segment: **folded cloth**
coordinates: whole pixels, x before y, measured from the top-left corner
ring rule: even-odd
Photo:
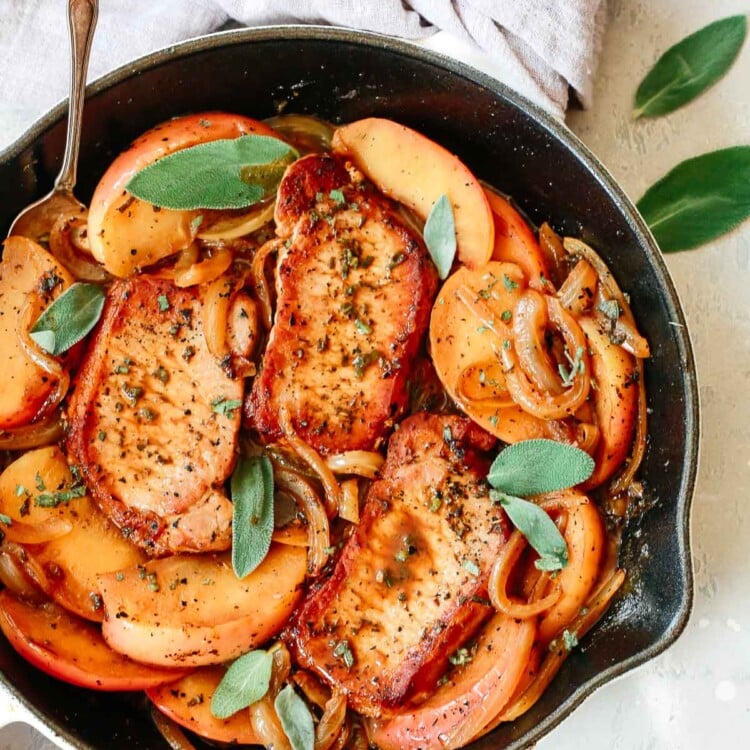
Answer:
[[[231,21],[248,26],[294,23],[340,25],[401,37],[459,58],[503,81],[562,119],[572,90],[584,107],[590,105],[593,73],[600,46],[606,12],[606,0],[384,0],[104,0],[100,2],[99,21],[91,55],[90,80],[144,54],[188,38],[215,31]],[[9,143],[66,94],[68,85],[68,38],[65,17],[66,0],[0,0],[0,149]]]

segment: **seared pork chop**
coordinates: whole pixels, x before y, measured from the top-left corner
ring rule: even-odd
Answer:
[[[494,438],[463,417],[421,414],[405,419],[391,438],[381,478],[371,486],[361,520],[344,548],[331,577],[305,599],[285,634],[300,663],[347,693],[349,704],[365,715],[376,716],[424,690],[431,690],[446,667],[449,655],[468,641],[491,610],[486,601],[489,571],[509,532],[503,511],[490,501],[486,481],[489,459],[481,453],[494,445]]]
[[[77,463],[94,498],[123,534],[151,554],[184,551],[224,550],[231,545],[232,506],[221,488],[234,465],[243,394],[243,379],[232,375],[232,370],[209,353],[203,329],[203,287],[179,289],[171,281],[143,275],[115,283],[108,291],[105,309],[97,332],[87,350],[69,406],[70,429],[67,446],[71,459]],[[253,303],[240,295],[234,304]],[[230,320],[243,318],[231,313]]]
[[[297,435],[324,454],[357,449],[372,449],[382,438],[406,402],[406,384],[417,349],[428,324],[431,302],[437,286],[436,272],[420,237],[407,228],[397,215],[392,203],[347,171],[342,162],[329,155],[309,155],[289,166],[279,188],[276,212],[277,234],[286,241],[277,261],[277,310],[259,376],[255,381],[245,409],[250,422],[262,435],[272,439],[282,436],[284,415]]]

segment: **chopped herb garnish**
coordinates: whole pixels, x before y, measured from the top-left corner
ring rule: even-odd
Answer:
[[[97,437],[100,442],[104,442],[106,439],[106,432],[102,430],[101,430],[97,432]]]
[[[329,192],[329,198],[333,201],[340,206],[347,202],[341,190],[335,189]]]
[[[53,508],[63,503],[67,503],[73,499],[83,497],[86,493],[86,488],[82,485],[78,485],[66,490],[58,491],[50,493],[44,493],[37,496],[34,501],[36,506],[48,508]]]
[[[582,358],[584,353],[583,347],[578,347],[574,358],[571,358],[567,350],[565,351],[565,355],[571,365],[569,370],[562,364],[558,364],[558,369],[562,382],[563,386],[568,387],[572,386],[576,375],[585,373],[585,365]]]
[[[152,375],[159,380],[164,384],[168,383],[169,378],[169,374],[165,368],[160,365],[157,369],[152,372]]]
[[[190,360],[195,354],[195,350],[193,346],[189,345],[184,348],[181,356],[186,362]]]
[[[130,404],[134,406],[144,393],[144,389],[139,386],[131,386],[127,384],[123,384],[121,391]]]
[[[235,410],[241,407],[243,401],[239,400],[230,400],[224,397],[218,397],[210,402],[212,412],[225,415],[231,418]]]
[[[332,653],[335,658],[342,660],[347,669],[351,669],[354,664],[354,657],[347,640],[340,640],[335,646]]]
[[[621,314],[620,306],[617,300],[613,299],[602,300],[597,309],[604,314],[610,321],[617,321]]]
[[[455,666],[464,666],[472,661],[474,655],[471,650],[464,647],[462,647],[449,656],[449,662]]]
[[[168,297],[164,294],[162,294],[157,297],[158,306],[160,311],[164,312],[170,310],[170,303]]]
[[[512,313],[510,310],[506,310],[502,312],[501,316],[501,320],[506,323],[511,321],[512,317]]]
[[[518,287],[518,283],[513,280],[506,274],[503,275],[503,283],[507,291],[512,291]]]
[[[473,561],[467,558],[464,558],[461,563],[463,568],[471,575],[475,577],[479,576],[480,572],[479,566]]]
[[[406,261],[406,255],[402,252],[398,252],[393,256],[387,266],[389,270],[392,269]]]
[[[146,421],[150,422],[155,420],[157,416],[157,413],[149,407],[143,407],[139,409],[139,416]]]
[[[4,524],[4,525],[8,526],[12,525],[12,519],[8,515],[1,513],[0,514],[0,523]]]
[[[360,318],[354,320],[354,324],[358,331],[363,334],[368,335],[372,333],[372,328],[370,324]]]
[[[567,651],[570,651],[578,645],[578,640],[577,633],[574,631],[572,632],[565,629],[562,634],[563,642]]]
[[[15,490],[15,494],[19,497],[23,495],[28,494],[27,490],[23,485],[17,484]]]
[[[45,482],[39,472],[36,472],[35,477],[36,489],[43,492],[46,488]]]

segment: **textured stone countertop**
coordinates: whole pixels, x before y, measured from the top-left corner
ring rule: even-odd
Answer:
[[[746,748],[750,729],[750,431],[750,221],[734,232],[699,250],[668,256],[667,262],[684,305],[696,353],[702,404],[703,435],[701,465],[692,516],[692,539],[696,584],[695,606],[686,631],[672,648],[646,665],[599,690],[536,747],[540,750],[578,750],[583,747],[617,750],[703,750],[707,747]],[[652,121],[634,122],[630,114],[633,94],[644,73],[663,50],[692,31],[721,17],[750,11],[747,0],[610,0],[608,30],[598,76],[593,110],[572,113],[568,123],[636,200],[650,184],[682,160],[704,152],[750,141],[750,42],[746,44],[730,74],[700,99],[672,115]],[[0,730],[0,750],[48,750],[55,747],[29,727],[17,723]],[[24,720],[23,712],[0,697],[0,724]]]

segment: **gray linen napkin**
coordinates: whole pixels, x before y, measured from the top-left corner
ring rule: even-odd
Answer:
[[[231,20],[246,25],[298,23],[342,25],[397,36],[452,54],[502,80],[558,117],[564,117],[571,88],[584,107],[590,104],[593,74],[603,31],[606,0],[408,0],[248,0],[102,0],[91,60],[90,79],[98,76],[130,60],[178,41],[214,31]],[[0,149],[7,145],[66,94],[68,83],[68,47],[65,9],[67,0],[0,0]]]

